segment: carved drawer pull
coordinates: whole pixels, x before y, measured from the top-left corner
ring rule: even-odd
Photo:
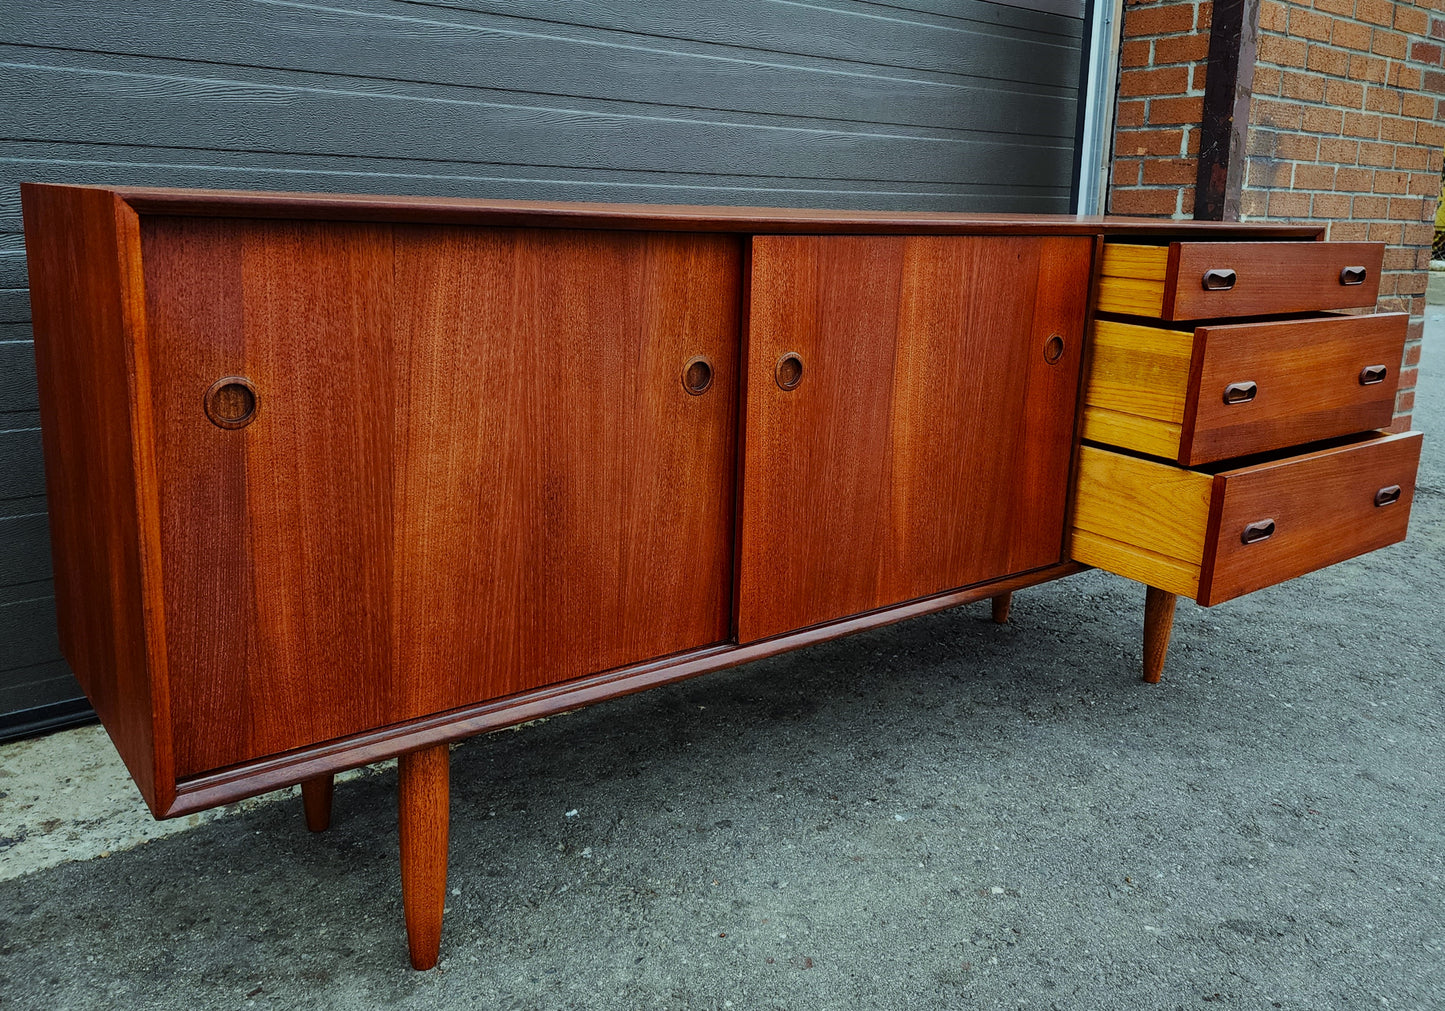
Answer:
[[[1202,278],[1202,289],[1211,291],[1222,290],[1229,290],[1233,288],[1237,280],[1236,272],[1232,269],[1213,268],[1205,271]]]
[[[1223,393],[1223,402],[1227,405],[1246,403],[1255,399],[1258,391],[1257,384],[1251,381],[1237,383],[1232,383],[1226,386]]]
[[[1400,485],[1392,485],[1380,489],[1374,496],[1374,505],[1378,508],[1399,502],[1402,490]]]
[[[1241,542],[1246,545],[1259,542],[1270,538],[1275,532],[1276,527],[1274,519],[1271,518],[1249,524],[1243,528],[1241,536]]]
[[[1387,366],[1383,365],[1371,365],[1362,369],[1359,375],[1359,381],[1360,385],[1371,385],[1380,383],[1384,381],[1388,372]]]
[[[219,379],[210,386],[204,397],[204,411],[212,423],[223,429],[239,429],[251,423],[255,418],[259,405],[259,397],[251,380],[238,376],[229,376]]]
[[[699,396],[707,392],[712,386],[714,377],[714,371],[710,360],[704,356],[697,356],[687,360],[682,373],[682,383],[687,393],[695,396]]]
[[[1363,284],[1366,280],[1368,272],[1366,266],[1345,266],[1340,273],[1340,284],[1346,286]]]
[[[800,356],[795,352],[785,352],[778,360],[775,367],[775,380],[779,388],[786,392],[794,390],[800,383],[803,376],[803,363]]]

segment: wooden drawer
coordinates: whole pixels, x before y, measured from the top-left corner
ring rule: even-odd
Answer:
[[[1365,316],[1328,316],[1295,321],[1202,326],[1190,332],[1100,319],[1093,324],[1091,360],[1086,388],[1082,437],[1193,466],[1388,426],[1391,422],[1408,317],[1406,313]]]
[[[1075,560],[1211,605],[1405,539],[1421,442],[1420,432],[1395,435],[1370,433],[1327,448],[1216,472],[1192,470],[1089,445],[1080,447],[1069,555]]]
[[[1175,242],[1166,246],[1110,242],[1105,245],[1097,302],[1097,310],[1173,320],[1206,319],[1373,306],[1377,297],[1383,253],[1382,243],[1277,242]]]

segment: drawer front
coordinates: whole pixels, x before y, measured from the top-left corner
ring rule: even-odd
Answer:
[[[1406,535],[1421,444],[1421,433],[1410,432],[1392,436],[1373,436],[1352,444],[1216,474],[1209,530],[1201,573],[1199,603],[1210,605],[1403,540]]]
[[[1178,242],[1166,247],[1127,243],[1107,243],[1103,259],[1097,304],[1098,310],[1174,320],[1209,319],[1373,306],[1377,298],[1383,253],[1382,243],[1274,242]]]
[[[1391,422],[1408,317],[1407,313],[1354,317],[1338,317],[1287,322],[1200,327],[1195,334],[1192,371],[1178,461],[1186,467],[1389,426]]]

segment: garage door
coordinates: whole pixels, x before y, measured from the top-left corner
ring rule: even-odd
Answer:
[[[0,0],[0,95],[0,276],[0,737],[75,719],[85,709],[56,644],[17,183],[35,181],[617,201],[903,209],[1065,212],[1070,209],[1084,19],[1082,0],[914,0],[902,3],[772,0],[343,0],[327,5],[276,0],[211,0],[205,4],[103,0]]]

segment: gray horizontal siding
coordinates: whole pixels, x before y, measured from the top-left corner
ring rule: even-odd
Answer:
[[[77,695],[55,644],[33,356],[18,191],[21,181],[582,200],[941,210],[1066,211],[1070,194],[1083,22],[1083,0],[906,0],[896,3],[832,0],[827,6],[776,0],[354,0],[326,4],[257,0],[217,0],[203,4],[124,0],[0,2],[0,347],[0,712],[51,705]]]

